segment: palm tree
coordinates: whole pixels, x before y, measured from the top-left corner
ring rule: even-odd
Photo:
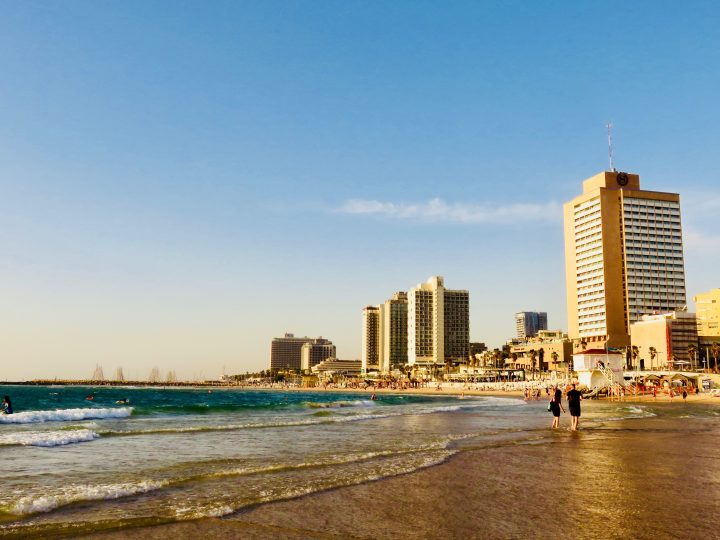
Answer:
[[[503,358],[502,352],[501,350],[496,348],[493,352],[493,362],[494,360],[495,367],[502,367],[500,364]]]
[[[653,362],[657,355],[657,350],[656,348],[651,346],[648,350],[650,356],[651,364],[655,363]]]
[[[518,355],[516,352],[512,352],[510,355],[510,357],[514,365],[513,366],[515,369],[517,366]]]
[[[718,358],[720,355],[720,345],[716,342],[714,343],[713,343],[710,349],[710,352],[714,360],[714,371],[717,372],[718,368]]]
[[[696,357],[698,349],[697,346],[691,344],[687,349],[688,354],[692,360],[692,368],[695,369],[696,367]]]
[[[539,371],[543,371],[544,365],[544,358],[545,352],[543,348],[541,347],[538,351],[539,367]]]
[[[556,350],[551,353],[551,358],[554,364],[558,364],[557,363],[559,357],[559,355]]]
[[[535,371],[535,363],[537,355],[537,351],[533,349],[532,349],[528,351],[528,356],[530,357],[531,363],[531,369],[534,373]]]
[[[637,359],[639,355],[639,347],[634,345],[631,348],[632,367],[637,369]]]

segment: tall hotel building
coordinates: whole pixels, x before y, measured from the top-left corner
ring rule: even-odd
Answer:
[[[520,339],[524,339],[537,336],[539,331],[546,330],[548,329],[547,322],[547,312],[518,312],[515,316],[517,337]]]
[[[362,366],[363,372],[377,370],[386,373],[407,363],[407,303],[407,294],[403,292],[396,292],[392,298],[377,306],[369,306],[363,309],[363,325]]]
[[[567,296],[569,337],[577,341],[586,341],[589,348],[600,346],[623,347],[630,345],[630,324],[640,320],[642,316],[679,310],[686,306],[686,296],[679,194],[641,190],[639,175],[613,171],[602,172],[584,181],[582,194],[564,205]]]
[[[443,365],[445,361],[460,362],[467,360],[469,347],[469,292],[465,290],[449,290],[444,287],[444,279],[440,276],[434,276],[425,283],[419,285],[408,292],[408,362],[412,365]]]
[[[300,337],[296,337],[291,333],[287,333],[282,337],[274,338],[271,343],[270,360],[270,369],[274,370],[291,369],[298,370],[302,369],[303,363],[303,347],[308,344],[307,350],[305,354],[307,358],[308,367],[312,367],[315,363],[319,362],[335,355],[335,347],[330,340],[320,338]]]
[[[380,360],[381,339],[380,308],[376,306],[368,306],[363,309],[363,330],[362,341],[361,364],[361,369],[363,373],[380,369],[379,358]]]

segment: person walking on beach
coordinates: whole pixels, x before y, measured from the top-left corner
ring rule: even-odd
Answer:
[[[553,414],[553,419],[551,429],[555,429],[559,427],[560,415],[560,411],[565,412],[565,410],[561,403],[562,397],[562,391],[556,387],[552,395],[549,406],[549,411]]]
[[[579,418],[581,415],[581,407],[580,402],[582,399],[582,395],[576,388],[576,386],[573,382],[571,390],[567,392],[568,407],[571,417],[571,430],[576,431],[579,426]]]
[[[13,410],[10,398],[9,396],[5,395],[2,401],[1,409],[3,414],[13,414]]]

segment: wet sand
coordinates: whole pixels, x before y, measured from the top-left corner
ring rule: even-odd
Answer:
[[[608,423],[578,432],[541,430],[526,432],[521,439],[465,446],[445,463],[409,474],[253,507],[227,517],[97,534],[91,538],[115,539],[182,538],[507,538],[548,536],[554,538],[720,538],[720,461],[718,452],[720,422],[717,418],[650,418]]]

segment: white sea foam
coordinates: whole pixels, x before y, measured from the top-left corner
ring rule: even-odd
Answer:
[[[175,511],[176,516],[180,519],[194,519],[210,517],[221,517],[235,512],[235,509],[228,505],[216,505],[203,508],[198,508],[190,506],[180,507],[176,508]]]
[[[648,410],[644,407],[640,406],[628,406],[623,409],[631,414],[630,418],[634,418],[651,417],[656,416],[656,414]]]
[[[436,442],[423,445],[417,447],[404,449],[360,452],[353,454],[344,454],[330,455],[314,461],[307,461],[291,464],[287,463],[270,465],[265,467],[256,468],[248,467],[230,468],[207,475],[216,478],[275,472],[285,470],[291,470],[351,464],[376,458],[397,457],[431,451],[446,450],[449,440],[448,441]]]
[[[344,401],[320,402],[307,402],[303,405],[310,408],[331,408],[354,407],[363,407],[374,406],[375,402],[371,400],[342,400]]]
[[[145,435],[167,433],[183,433],[221,431],[230,431],[248,429],[295,427],[326,424],[354,422],[412,415],[421,415],[480,408],[503,406],[526,406],[527,404],[522,400],[512,398],[492,397],[477,398],[453,405],[446,405],[434,406],[428,403],[422,406],[404,405],[398,410],[394,407],[382,407],[382,413],[364,412],[360,414],[339,414],[329,417],[320,417],[295,419],[278,419],[258,422],[218,425],[202,425],[152,428],[135,430],[114,430],[100,431],[100,435],[118,436]],[[344,407],[336,403],[357,403],[354,407],[359,407],[369,403],[375,406],[375,402],[369,401],[328,402],[327,407],[334,403],[336,407]],[[306,406],[313,407],[306,402]],[[317,408],[322,408],[319,403]]]
[[[338,461],[301,463],[290,468],[300,468],[326,465],[332,466],[356,463],[360,460],[378,457],[397,457],[402,458],[402,454],[416,454],[404,462],[391,461],[384,466],[366,471],[358,471],[359,474],[347,474],[335,475],[333,479],[323,484],[308,482],[299,485],[283,487],[273,485],[255,492],[257,497],[253,502],[269,502],[294,498],[325,490],[329,488],[361,484],[366,482],[412,472],[442,463],[458,451],[444,449],[437,450],[434,444],[425,449],[431,451],[427,453],[417,453],[420,449],[395,452],[391,451],[373,452],[352,456],[352,460],[346,457]],[[233,513],[251,502],[244,501],[234,508],[227,504],[218,503],[207,505],[188,506],[184,505],[174,509],[177,518],[185,520],[207,517],[219,517]],[[270,472],[287,468],[282,466],[267,467],[264,471]],[[250,471],[242,470],[239,474],[245,474]]]
[[[648,411],[645,407],[641,406],[628,406],[619,408],[620,413],[621,411],[622,416],[605,418],[604,420],[609,421],[617,421],[631,419],[636,419],[649,418],[657,416],[654,412]]]
[[[51,447],[91,441],[99,437],[99,435],[93,431],[88,429],[80,429],[76,430],[45,431],[35,432],[19,432],[0,435],[0,445],[16,445],[46,447]]]
[[[105,500],[111,500],[152,491],[165,486],[168,482],[152,481],[147,480],[135,483],[126,483],[95,485],[72,485],[58,490],[54,493],[49,493],[41,495],[31,495],[19,498],[8,510],[11,514],[23,515],[44,512],[48,512],[59,507],[78,502]]]
[[[484,406],[525,406],[529,404],[522,399],[517,398],[501,397],[487,396],[489,397],[482,397],[480,403],[477,405]]]
[[[121,408],[99,408],[95,409],[89,408],[64,409],[48,410],[26,411],[8,415],[0,415],[0,424],[19,424],[38,423],[60,421],[76,421],[92,419],[119,418],[129,417],[134,409],[130,407],[123,407]]]

